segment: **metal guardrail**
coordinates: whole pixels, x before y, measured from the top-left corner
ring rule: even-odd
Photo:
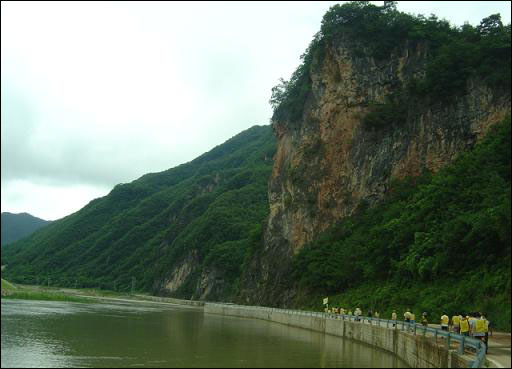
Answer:
[[[375,324],[381,327],[383,323],[387,329],[401,329],[401,331],[411,332],[413,335],[421,334],[425,336],[430,333],[437,342],[437,338],[441,337],[446,339],[445,343],[445,347],[448,351],[452,342],[458,342],[458,354],[462,355],[467,348],[474,349],[476,354],[476,359],[469,363],[471,368],[481,368],[485,362],[486,356],[486,346],[481,340],[471,337],[430,327],[427,327],[417,323],[413,323],[397,320],[392,320],[369,317],[362,316],[334,314],[330,313],[297,310],[273,308],[258,306],[248,306],[231,304],[213,303],[207,303],[207,304],[224,306],[252,310],[256,309],[266,311],[270,313],[275,312],[286,313],[292,315],[309,316],[327,319],[344,320],[363,323],[366,321],[371,325]]]

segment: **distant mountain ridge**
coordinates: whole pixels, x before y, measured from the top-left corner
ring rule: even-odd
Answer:
[[[2,246],[8,243],[13,242],[30,235],[31,234],[40,228],[52,222],[34,216],[25,212],[17,214],[8,212],[1,212],[1,244]]]

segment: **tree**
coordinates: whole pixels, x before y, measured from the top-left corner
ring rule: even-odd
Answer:
[[[397,8],[397,1],[384,1],[383,9],[385,12],[392,11],[396,10]]]
[[[493,14],[483,19],[480,24],[477,28],[478,32],[483,36],[486,36],[495,34],[499,32],[503,27],[503,25],[501,20],[501,16],[498,12],[497,14]]]

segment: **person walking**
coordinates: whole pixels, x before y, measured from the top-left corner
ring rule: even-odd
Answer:
[[[484,342],[486,346],[486,355],[488,351],[489,328],[490,324],[490,323],[482,313],[480,313],[481,315],[481,319],[485,321],[484,334],[485,332],[484,341]]]
[[[391,318],[393,321],[393,327],[397,326],[396,325],[396,323],[397,317],[396,310],[393,310],[392,313]]]
[[[460,331],[460,321],[462,317],[458,314],[454,314],[451,319],[452,325],[453,328],[452,328],[455,333],[459,333]]]
[[[405,313],[404,314],[404,321],[407,323],[411,322],[410,321],[410,310],[411,309],[407,308]]]
[[[470,327],[468,318],[466,315],[462,314],[462,316],[459,323],[460,323],[460,334],[465,336],[469,336],[470,334]]]
[[[361,319],[362,312],[360,308],[358,306],[355,310],[354,314],[356,318],[355,318],[358,323]]]
[[[441,329],[444,331],[448,331],[449,319],[445,312],[441,317]]]
[[[428,312],[423,312],[421,319],[421,324],[424,326],[428,326],[427,313]]]
[[[410,316],[411,332],[413,332],[415,328],[416,322],[415,314],[412,312],[411,311]]]
[[[484,344],[485,342],[486,321],[482,316],[478,317],[475,316],[473,332],[473,337],[477,338],[483,342]]]
[[[410,326],[410,319],[411,315],[410,310],[411,309],[407,308],[405,313],[404,314],[404,321],[407,325],[407,330],[409,330]]]
[[[476,321],[478,318],[478,313],[472,312],[471,314],[470,312],[468,319],[470,327],[470,336],[471,336],[475,337],[476,327]]]

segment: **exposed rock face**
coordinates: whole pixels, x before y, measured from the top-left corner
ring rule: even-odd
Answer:
[[[197,252],[194,250],[188,254],[182,263],[177,264],[177,265],[171,274],[170,278],[163,283],[165,289],[167,293],[171,294],[177,291],[185,283],[187,279],[190,275],[195,269],[197,264]]]
[[[269,185],[270,214],[264,238],[264,247],[244,277],[243,302],[273,305],[287,305],[292,301],[297,291],[284,289],[289,285],[291,258],[309,241],[338,220],[352,213],[362,201],[372,204],[382,199],[391,179],[419,175],[425,169],[435,171],[453,160],[458,153],[472,146],[495,123],[503,119],[510,110],[510,95],[502,96],[477,80],[468,80],[468,93],[448,101],[433,104],[426,101],[417,101],[409,107],[406,123],[376,130],[363,127],[361,122],[372,103],[382,103],[390,93],[405,85],[409,79],[423,75],[428,48],[421,44],[407,45],[386,60],[378,61],[355,53],[365,47],[347,39],[329,48],[324,59],[312,67],[311,76],[313,86],[300,122],[274,121],[273,126],[278,142],[273,171]]]
[[[230,288],[229,284],[224,280],[222,272],[214,268],[208,268],[210,269],[203,270],[199,279],[197,285],[195,289],[195,294],[193,295],[193,299],[198,300],[221,301],[227,297],[225,296],[229,296],[229,292],[225,290]]]
[[[189,278],[200,271],[200,275],[196,283],[192,285],[192,293],[186,297],[195,300],[224,301],[231,293],[231,287],[229,283],[225,281],[223,272],[213,267],[206,268],[201,271],[197,250],[192,250],[182,261],[177,263],[171,273],[169,279],[165,280],[160,288],[161,293],[165,295],[173,295],[182,288],[189,282]]]

